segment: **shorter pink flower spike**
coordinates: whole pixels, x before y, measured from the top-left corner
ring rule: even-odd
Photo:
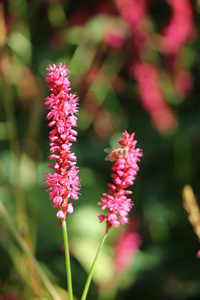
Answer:
[[[50,160],[54,160],[55,162],[54,166],[49,166],[50,169],[54,170],[54,174],[46,173],[45,183],[48,191],[49,191],[49,198],[52,202],[54,208],[58,207],[57,217],[60,219],[64,219],[68,213],[69,214],[73,213],[73,207],[72,203],[69,203],[69,198],[76,200],[79,198],[80,182],[78,175],[79,170],[76,166],[77,159],[74,153],[71,153],[70,149],[72,142],[76,142],[77,131],[71,128],[77,126],[77,119],[76,115],[78,111],[78,99],[75,94],[69,93],[70,89],[70,82],[67,76],[69,69],[60,62],[57,68],[55,64],[46,68],[49,72],[46,81],[51,92],[50,97],[46,98],[45,104],[49,111],[46,118],[50,121],[48,126],[53,128],[50,132],[49,137],[49,141],[51,155],[49,157]]]
[[[127,187],[133,184],[139,168],[137,164],[140,159],[138,158],[143,155],[140,148],[135,148],[137,142],[134,138],[134,132],[130,136],[126,130],[123,134],[124,139],[120,138],[119,141],[121,148],[113,150],[114,154],[110,154],[112,157],[111,161],[115,160],[116,161],[112,167],[113,172],[111,176],[112,180],[112,184],[108,183],[108,189],[110,194],[106,193],[103,193],[103,196],[98,204],[102,210],[108,209],[107,215],[99,215],[100,223],[106,218],[106,233],[112,227],[119,227],[120,223],[125,224],[129,222],[127,216],[133,205],[132,200],[126,196],[133,193],[132,191],[126,190]]]

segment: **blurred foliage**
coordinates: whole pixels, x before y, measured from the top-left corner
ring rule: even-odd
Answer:
[[[62,299],[66,299],[66,280],[61,229],[43,184],[43,174],[47,172],[49,149],[47,123],[45,119],[44,99],[49,93],[44,81],[48,64],[63,62],[70,66],[70,81],[80,100],[80,110],[78,118],[78,142],[72,147],[78,158],[82,186],[80,199],[74,203],[74,213],[67,218],[71,251],[74,294],[79,300],[96,250],[104,233],[105,224],[99,224],[97,217],[101,209],[96,205],[110,180],[111,163],[105,162],[103,148],[116,147],[118,139],[125,129],[130,133],[135,132],[138,145],[144,153],[133,191],[134,206],[130,218],[131,230],[139,235],[142,241],[140,248],[129,259],[130,264],[125,272],[117,272],[115,266],[117,240],[126,232],[124,227],[111,231],[96,268],[88,299],[110,300],[129,299],[200,299],[200,260],[195,256],[200,247],[197,238],[182,206],[182,190],[186,183],[192,186],[198,202],[200,198],[199,180],[200,174],[200,101],[200,68],[199,49],[200,1],[178,0],[114,0],[110,1],[18,0],[3,0],[0,4],[0,199],[8,211],[19,232],[36,257]],[[0,218],[0,299],[51,299],[33,266],[17,244],[3,218]]]

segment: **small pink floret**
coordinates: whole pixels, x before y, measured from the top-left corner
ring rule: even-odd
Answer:
[[[57,217],[60,219],[64,219],[66,216],[66,214],[61,210],[57,212]]]
[[[59,206],[62,202],[62,197],[60,196],[56,196],[53,200],[53,204],[54,202],[56,206]]]
[[[101,223],[106,217],[105,215],[99,215],[98,217]]]
[[[73,207],[71,203],[69,203],[68,206],[67,212],[70,214],[74,213],[73,212]]]

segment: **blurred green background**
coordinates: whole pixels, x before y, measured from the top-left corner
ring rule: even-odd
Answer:
[[[110,181],[111,163],[104,161],[105,155],[103,149],[107,147],[117,147],[118,140],[124,130],[135,133],[139,148],[144,151],[139,165],[140,169],[135,182],[132,198],[135,203],[130,216],[129,225],[111,230],[96,267],[91,288],[87,300],[156,299],[200,299],[200,260],[195,256],[200,248],[198,238],[189,222],[187,213],[183,207],[182,190],[186,183],[191,185],[197,198],[200,199],[199,177],[200,173],[200,61],[199,54],[200,48],[199,27],[200,1],[177,0],[102,0],[69,1],[55,0],[5,0],[0,2],[0,195],[0,200],[6,208],[21,235],[32,250],[46,274],[62,298],[67,300],[62,232],[44,186],[43,174],[48,171],[49,155],[48,132],[44,100],[50,93],[45,83],[46,67],[50,64],[62,62],[70,66],[70,77],[72,92],[76,92],[80,100],[80,109],[78,117],[78,141],[71,147],[77,156],[82,188],[80,199],[74,203],[74,213],[67,217],[72,264],[72,270],[75,298],[80,298],[93,258],[105,230],[105,223],[99,224],[97,216],[102,212],[97,204]],[[1,212],[0,214],[0,300],[52,299],[42,283],[33,265],[26,257],[13,236]],[[131,232],[132,242],[123,245],[123,237]],[[123,262],[124,254],[129,262]]]

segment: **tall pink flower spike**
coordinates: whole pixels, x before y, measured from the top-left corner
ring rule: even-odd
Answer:
[[[54,174],[46,173],[45,176],[45,184],[49,193],[49,198],[53,203],[53,207],[58,207],[57,217],[60,219],[64,219],[67,213],[71,214],[73,211],[73,205],[69,201],[70,197],[75,200],[79,199],[80,181],[78,175],[79,170],[76,166],[77,157],[70,150],[72,143],[76,141],[77,131],[71,128],[77,126],[77,119],[76,115],[78,111],[78,99],[76,94],[69,93],[71,89],[67,75],[69,71],[65,64],[59,63],[58,67],[54,64],[47,67],[48,72],[46,79],[47,84],[51,92],[50,97],[46,97],[45,104],[49,111],[46,118],[51,121],[49,122],[48,126],[53,128],[50,132],[49,137],[49,141],[51,155],[49,157],[50,160],[55,160],[54,166],[49,166],[49,168],[54,170]]]
[[[108,185],[108,190],[110,194],[106,193],[103,194],[103,198],[101,198],[101,202],[97,202],[103,211],[107,208],[108,210],[107,215],[100,214],[99,216],[100,223],[106,218],[106,233],[112,226],[117,227],[120,225],[120,221],[123,224],[128,223],[128,219],[127,216],[133,205],[132,200],[126,197],[132,193],[132,191],[126,189],[128,186],[133,185],[136,175],[139,169],[137,162],[142,155],[141,149],[135,147],[137,142],[134,138],[134,132],[130,136],[126,130],[123,134],[124,139],[120,138],[119,143],[122,149],[119,151],[119,155],[115,155],[113,160],[116,161],[112,167],[113,174],[111,175],[112,179],[112,183]]]

